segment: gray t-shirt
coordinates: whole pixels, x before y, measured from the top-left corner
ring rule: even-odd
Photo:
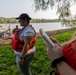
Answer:
[[[20,31],[18,35],[20,40],[23,40],[23,37],[28,36],[34,36],[35,35],[35,31],[34,30],[31,26],[28,26],[26,27]]]

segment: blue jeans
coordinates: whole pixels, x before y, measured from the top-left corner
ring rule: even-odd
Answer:
[[[20,55],[16,54],[16,63],[20,71],[23,75],[31,75],[30,67],[30,63],[34,56],[36,52],[35,51],[25,56],[25,60],[24,60],[23,64],[19,65],[21,64],[18,64],[18,61],[20,57]]]

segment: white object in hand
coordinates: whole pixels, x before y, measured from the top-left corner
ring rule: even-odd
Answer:
[[[39,31],[40,36],[46,41],[49,46],[55,48],[55,45],[45,32],[44,32],[42,28],[40,28]]]

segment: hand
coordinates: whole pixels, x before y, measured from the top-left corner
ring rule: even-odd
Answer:
[[[60,46],[57,44],[55,44],[55,48],[51,48],[46,42],[47,50],[47,54],[51,61],[53,61],[53,60],[62,56],[62,50],[61,46]]]
[[[21,64],[23,64],[24,59],[19,59],[18,63]]]

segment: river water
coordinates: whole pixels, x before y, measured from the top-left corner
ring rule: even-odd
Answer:
[[[56,30],[69,28],[64,26],[59,22],[53,22],[51,23],[31,23],[31,25],[35,28],[36,32],[39,32],[40,27],[41,28],[45,31],[51,31]],[[18,25],[20,29],[21,27],[19,23],[16,24],[5,24],[3,25],[4,29],[6,29],[7,30],[9,26],[13,29],[17,26],[15,25]]]

